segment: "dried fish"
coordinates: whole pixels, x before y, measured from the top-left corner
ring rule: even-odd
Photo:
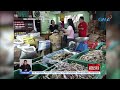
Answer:
[[[91,79],[95,77],[95,75],[91,74],[93,75],[88,74],[90,75],[86,74],[88,75],[84,74],[46,74],[48,75],[43,75],[42,79]],[[58,63],[54,65],[56,66],[50,71],[80,71],[87,70],[87,67],[84,66],[80,64],[74,63],[60,62],[62,63]],[[41,79],[41,78],[42,77],[38,78]]]
[[[100,62],[100,63],[105,61],[105,56],[103,54],[102,50],[92,50],[94,51],[89,51],[87,54],[83,55],[80,57],[79,58],[80,60],[91,61]]]
[[[63,52],[65,53],[57,54],[51,58],[54,60],[56,60],[60,61],[71,57],[73,54],[71,53]]]

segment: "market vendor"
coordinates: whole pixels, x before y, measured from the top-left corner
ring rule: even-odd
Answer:
[[[52,33],[56,28],[58,31],[58,25],[56,25],[54,20],[51,20],[51,26],[50,24],[49,28]]]
[[[78,26],[79,37],[87,37],[87,30],[88,26],[86,22],[84,21],[84,17],[80,17],[79,21],[80,21],[79,25]]]
[[[68,25],[67,30],[63,28],[61,29],[64,30],[64,33],[62,34],[67,35],[67,45],[68,43],[68,46],[70,41],[74,41],[74,33],[75,29],[72,19],[68,19],[68,22],[67,20]]]

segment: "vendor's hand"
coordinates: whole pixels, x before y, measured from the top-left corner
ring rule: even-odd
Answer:
[[[27,71],[27,69],[24,70]]]
[[[84,28],[81,28],[81,30],[84,30]]]
[[[63,33],[63,35],[66,35],[66,33]]]
[[[64,28],[60,29],[64,31],[65,29]]]
[[[83,30],[85,28],[78,28],[78,30]]]

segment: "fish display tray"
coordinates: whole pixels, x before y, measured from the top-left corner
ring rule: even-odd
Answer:
[[[43,59],[50,59],[54,61],[55,61],[57,60],[53,60],[52,57],[58,54],[61,54],[67,51],[64,50],[62,49],[58,51],[56,51],[45,56],[43,56]],[[70,57],[71,58],[73,55]],[[65,58],[64,60],[66,60]],[[68,59],[68,58],[67,57],[67,59]],[[62,59],[62,61],[63,61],[63,60]],[[58,62],[59,62],[59,61],[58,60]]]
[[[32,63],[37,63],[38,60],[39,64],[43,65],[44,66],[49,67],[53,65],[54,64],[46,63],[48,64],[43,64],[42,61],[43,57],[38,57],[34,59],[33,58]],[[45,59],[45,58],[44,57],[44,59]],[[40,61],[41,61],[41,62],[40,63]]]

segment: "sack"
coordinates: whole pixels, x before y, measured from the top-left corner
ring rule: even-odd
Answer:
[[[29,46],[31,47],[26,47],[22,48],[22,52],[20,58],[21,59],[33,59],[38,57],[36,50],[37,49],[33,46]],[[31,49],[33,50],[28,50]]]

